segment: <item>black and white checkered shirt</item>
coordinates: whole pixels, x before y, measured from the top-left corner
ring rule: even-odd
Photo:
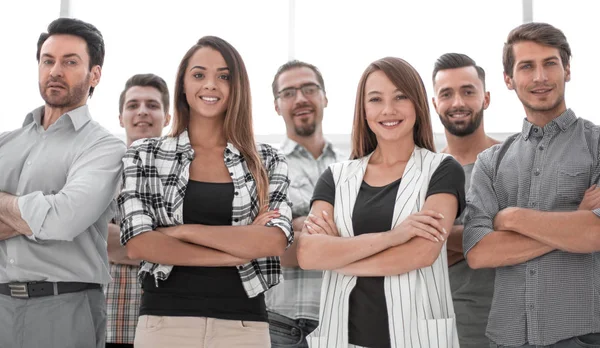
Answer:
[[[187,132],[177,137],[166,137],[140,140],[131,145],[124,158],[123,188],[118,200],[121,235],[121,242],[124,246],[130,239],[142,233],[160,228],[183,224],[183,203],[189,176],[189,167],[194,155]],[[289,183],[286,159],[273,148],[265,144],[258,144],[257,149],[266,169],[269,180],[269,209],[279,208],[280,217],[270,221],[267,226],[279,227],[287,237],[288,247],[293,241],[293,234],[291,230],[291,209],[287,195]],[[233,226],[249,225],[258,214],[259,210],[255,182],[241,154],[232,144],[228,144],[224,152],[224,161],[231,175],[235,190],[232,213]],[[281,274],[279,257],[273,256],[254,260],[238,268],[243,285],[249,297],[254,297],[279,283]],[[153,275],[157,281],[167,279],[172,269],[171,265],[160,265],[142,261],[140,278],[149,273]]]
[[[600,128],[585,120],[579,119],[570,109],[543,127],[537,127],[525,120],[521,132],[511,137],[503,144],[494,146],[480,154],[474,168],[467,203],[464,234],[464,248],[466,256],[472,247],[493,230],[493,219],[500,210],[509,207],[517,207],[556,212],[577,210],[587,188],[599,183],[600,175],[599,143],[600,137]],[[518,265],[497,268],[493,301],[486,334],[496,343],[503,346],[540,345],[549,345],[561,340],[594,332],[600,332],[600,253],[578,254],[557,250]],[[600,217],[600,208],[592,211]],[[574,235],[580,231],[573,230]]]

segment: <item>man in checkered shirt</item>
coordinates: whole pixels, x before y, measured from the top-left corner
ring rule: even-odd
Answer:
[[[107,332],[106,347],[129,347],[133,348],[134,336],[138,320],[141,292],[141,287],[137,278],[140,261],[128,258],[126,248],[120,245],[120,229],[118,225],[109,224],[108,253],[110,264],[110,273],[113,280],[106,288],[107,310]],[[169,92],[166,82],[160,77],[153,74],[139,74],[131,77],[126,83],[119,100],[119,119],[121,127],[125,129],[127,147],[136,140],[161,136],[163,128],[169,124],[171,117],[169,111]]]
[[[473,268],[496,267],[495,291],[486,333],[492,347],[600,347],[600,214],[600,191],[595,186],[600,180],[600,128],[585,120],[576,117],[574,111],[565,107],[565,85],[570,79],[570,48],[565,36],[560,30],[546,23],[527,23],[512,30],[504,47],[503,61],[505,83],[510,90],[514,90],[523,105],[526,115],[521,132],[510,137],[503,143],[481,153],[476,162],[468,195],[463,244],[468,263]]]

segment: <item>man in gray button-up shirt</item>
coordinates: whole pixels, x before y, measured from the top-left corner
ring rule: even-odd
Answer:
[[[61,18],[53,22],[40,37],[37,54],[39,65],[39,89],[45,105],[27,114],[22,128],[0,135],[0,347],[104,347],[106,319],[105,302],[100,286],[109,282],[106,242],[108,221],[115,214],[114,199],[121,169],[121,159],[125,151],[125,144],[91,119],[86,102],[99,82],[104,55],[104,44],[101,34],[94,26],[78,20]]]
[[[600,207],[597,203],[599,192],[592,187],[600,181],[600,128],[585,120],[576,117],[573,111],[567,108],[564,98],[565,83],[570,79],[570,48],[563,33],[549,24],[529,23],[516,28],[510,34],[504,48],[504,71],[506,85],[517,94],[524,107],[526,115],[521,132],[480,154],[473,171],[464,232],[464,248],[469,265],[474,268],[496,267],[495,291],[486,334],[492,340],[491,347],[559,347],[600,346],[600,264]]]

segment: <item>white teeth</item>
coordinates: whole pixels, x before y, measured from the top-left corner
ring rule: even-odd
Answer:
[[[215,102],[219,99],[215,97],[201,97],[201,99],[202,99],[209,102]]]
[[[300,111],[302,112],[298,112],[294,115],[299,116],[307,114],[309,114],[312,112],[310,111]]]
[[[466,113],[453,113],[448,115],[453,118],[459,118],[466,117],[470,114]]]
[[[390,122],[381,122],[384,126],[388,126],[389,127],[394,126],[400,123],[400,121],[394,121]]]

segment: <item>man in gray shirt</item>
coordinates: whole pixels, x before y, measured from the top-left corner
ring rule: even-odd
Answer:
[[[292,203],[293,228],[296,239],[301,231],[310,209],[310,203],[315,185],[321,175],[329,165],[343,158],[324,137],[322,129],[323,112],[328,102],[322,75],[314,65],[298,61],[290,61],[280,67],[275,75],[272,86],[274,97],[275,109],[285,122],[287,138],[281,146],[281,150],[287,158],[290,178],[289,196]],[[296,256],[296,244],[294,243],[281,258],[284,282],[266,292],[266,301],[269,312],[270,331],[272,347],[300,348],[308,347],[305,337],[314,330],[318,324],[322,271],[307,271],[299,268]]]
[[[106,305],[101,286],[109,282],[106,239],[108,222],[115,212],[114,200],[121,170],[121,159],[125,152],[125,144],[91,119],[86,102],[100,80],[104,54],[104,42],[101,34],[93,25],[74,19],[61,18],[54,21],[48,26],[48,33],[42,33],[38,42],[37,57],[39,64],[39,89],[45,105],[32,111],[26,117],[22,128],[0,135],[0,281],[0,347],[97,347],[104,347],[106,323]]]
[[[490,94],[485,87],[485,71],[466,55],[457,53],[446,53],[436,60],[432,76],[434,91],[433,104],[445,129],[447,147],[441,151],[450,154],[462,165],[465,172],[465,192],[468,191],[472,170],[478,154],[499,142],[485,134],[484,128],[483,115],[490,102]],[[447,248],[450,282],[460,344],[461,348],[479,348],[487,346],[489,341],[484,335],[493,295],[495,273],[493,269],[472,270],[464,259],[462,246],[464,217],[464,212],[456,221],[448,237]]]
[[[509,137],[503,144],[494,146],[480,154],[473,170],[464,230],[464,248],[469,265],[474,268],[496,267],[495,291],[486,334],[491,340],[490,347],[600,347],[600,219],[599,190],[594,187],[600,181],[600,127],[578,117],[565,105],[565,85],[570,79],[570,47],[563,33],[549,24],[527,23],[512,30],[505,44],[503,58],[505,83],[510,90],[514,90],[523,105],[526,115],[521,132]]]

